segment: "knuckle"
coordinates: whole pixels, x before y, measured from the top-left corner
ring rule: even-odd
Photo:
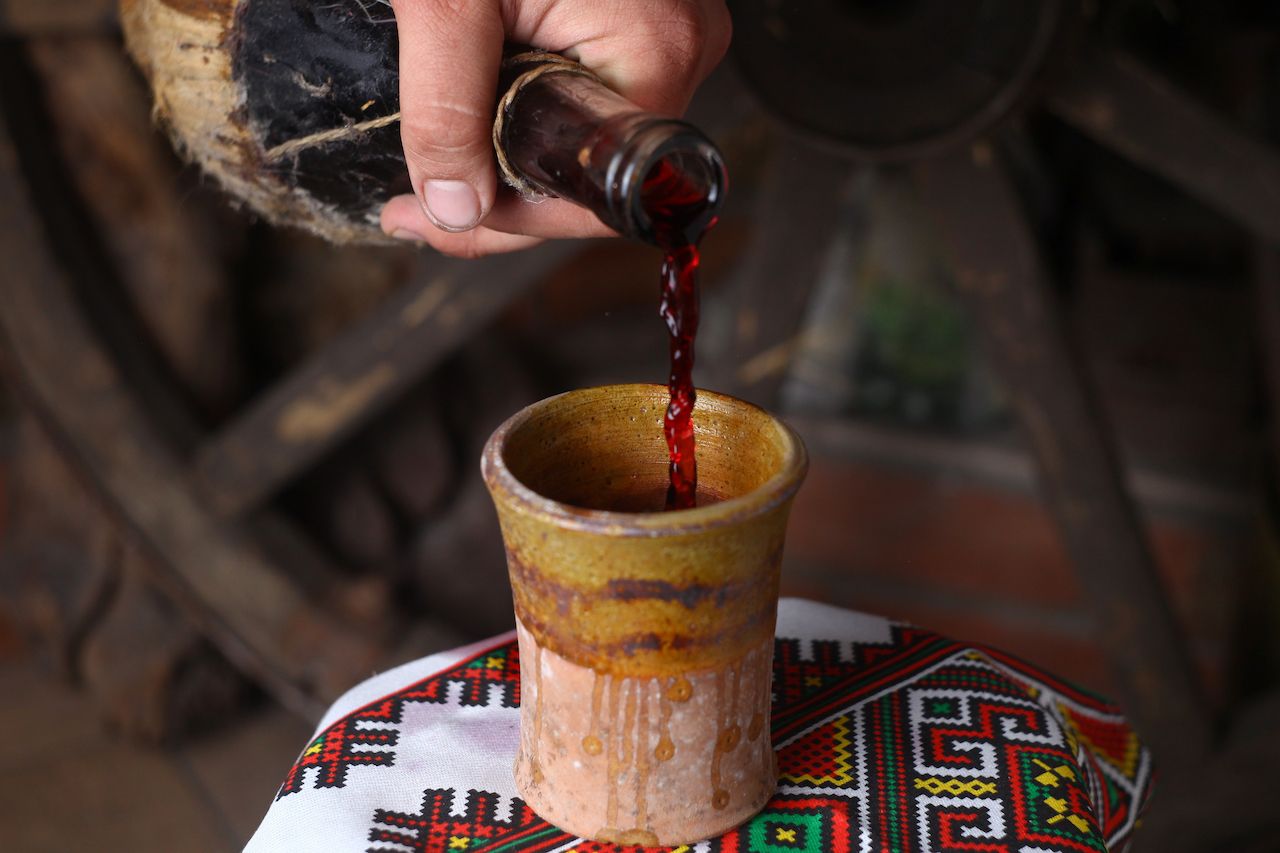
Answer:
[[[693,57],[699,54],[709,38],[711,23],[708,13],[703,4],[694,0],[681,0],[670,6],[657,21],[657,36],[673,50]]]
[[[726,5],[718,0],[666,0],[653,8],[653,14],[643,27],[647,41],[661,57],[664,63],[675,74],[682,76],[701,66],[703,57],[714,53],[717,60],[727,49],[731,32],[731,23]]]
[[[440,22],[452,22],[467,15],[474,5],[473,0],[430,0],[427,5],[427,10],[432,17]]]
[[[418,107],[403,117],[401,132],[406,156],[421,168],[430,170],[434,167],[444,167],[447,171],[476,165],[489,158],[491,142],[487,118],[478,112],[456,104],[436,104]]]
[[[732,18],[726,5],[722,2],[713,2],[710,8],[702,6],[709,19],[707,34],[706,52],[717,62],[725,56],[731,43],[733,29]]]

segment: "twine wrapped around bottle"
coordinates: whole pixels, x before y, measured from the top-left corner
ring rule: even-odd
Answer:
[[[503,181],[526,197],[539,195],[538,190],[522,177],[511,164],[502,142],[505,125],[513,103],[524,88],[545,75],[563,73],[581,76],[600,82],[600,78],[593,72],[572,59],[551,52],[535,50],[518,53],[505,58],[503,65],[508,69],[526,65],[530,67],[518,75],[507,87],[498,101],[492,135],[495,153]]]

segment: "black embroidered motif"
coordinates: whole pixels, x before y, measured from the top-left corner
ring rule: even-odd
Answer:
[[[319,768],[314,784],[318,788],[344,788],[348,768],[361,765],[388,766],[394,765],[396,744],[404,707],[408,703],[445,703],[451,690],[461,690],[460,704],[467,706],[486,706],[496,701],[506,708],[518,708],[520,695],[518,646],[512,641],[463,661],[449,669],[431,676],[363,707],[332,724],[309,743],[292,768],[277,795],[277,799],[303,790],[310,768]]]
[[[426,853],[465,853],[520,834],[522,830],[547,827],[528,806],[518,798],[513,799],[510,817],[504,821],[497,817],[498,798],[496,794],[472,790],[468,792],[465,814],[461,816],[450,815],[455,794],[450,789],[427,789],[424,793],[421,810],[413,815],[378,808],[374,816],[375,827],[370,831],[369,841],[384,844],[394,844],[405,850]],[[370,849],[370,853],[388,850],[383,846]]]

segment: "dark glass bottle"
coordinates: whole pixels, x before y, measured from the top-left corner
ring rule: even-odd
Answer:
[[[549,73],[529,74],[548,61],[545,54],[524,53],[504,66],[499,120],[494,138],[505,168],[528,190],[573,201],[593,211],[602,221],[623,236],[667,248],[694,243],[714,223],[725,198],[726,172],[720,151],[702,132],[688,123],[647,113],[588,74],[548,69]]]

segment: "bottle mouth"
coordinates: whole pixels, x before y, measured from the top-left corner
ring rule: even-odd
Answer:
[[[682,121],[634,115],[627,151],[616,161],[608,178],[610,216],[623,235],[665,248],[693,244],[717,220],[727,192],[727,173],[720,150],[698,129]]]

